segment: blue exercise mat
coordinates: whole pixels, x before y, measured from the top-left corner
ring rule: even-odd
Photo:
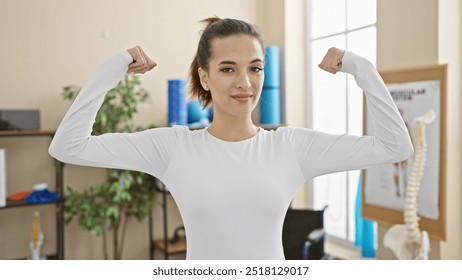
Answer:
[[[263,124],[280,125],[280,92],[279,88],[273,88],[268,89],[264,88],[261,95],[260,102],[260,123]]]
[[[266,47],[265,67],[264,70],[265,77],[263,87],[266,88],[280,88],[280,54],[279,47],[274,45],[270,45]]]
[[[187,112],[186,89],[186,81],[179,79],[177,80],[168,80],[168,126],[179,125],[187,125],[188,119]]]

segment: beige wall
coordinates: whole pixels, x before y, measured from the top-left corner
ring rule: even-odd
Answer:
[[[462,116],[461,108],[462,102],[462,2],[458,0],[440,0],[438,8],[438,63],[444,64],[448,64],[447,113],[447,168],[446,172],[447,182],[447,192],[446,196],[447,206],[447,242],[441,242],[441,259],[462,259],[462,207],[461,205],[462,193],[460,186],[462,181],[461,162],[461,157],[462,149],[460,145],[462,133],[462,128],[461,124]]]
[[[305,18],[306,10],[306,1],[300,0],[284,0],[284,38],[283,36],[285,50],[283,64],[284,73],[285,109],[286,122],[290,125],[297,127],[307,127],[307,90],[307,68],[306,64],[307,58],[306,54],[307,32],[307,23]],[[308,195],[308,183],[305,183],[297,192],[293,200],[292,207],[305,209],[310,206],[307,199]]]
[[[383,70],[391,68],[406,67],[433,64],[438,62],[438,0],[377,0],[377,31],[378,35],[377,50],[377,67]]]

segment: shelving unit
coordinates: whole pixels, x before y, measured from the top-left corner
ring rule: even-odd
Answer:
[[[55,169],[55,184],[56,192],[60,195],[60,199],[57,201],[45,203],[37,204],[30,204],[23,201],[7,201],[6,206],[0,208],[0,210],[6,210],[11,211],[15,208],[41,205],[52,204],[56,205],[56,225],[57,239],[56,237],[57,250],[56,254],[47,256],[47,259],[56,259],[60,260],[64,259],[64,222],[63,199],[63,168],[64,164],[56,160]],[[0,131],[0,138],[13,137],[48,137],[52,138],[54,135],[54,131],[36,130],[25,130],[23,131]]]
[[[150,211],[149,218],[149,232],[150,254],[150,259],[154,259],[154,254],[155,250],[158,250],[164,254],[164,259],[168,260],[172,255],[182,254],[186,253],[186,238],[181,238],[173,244],[171,244],[168,235],[168,224],[167,197],[169,193],[164,184],[159,181],[160,187],[156,190],[162,194],[163,225],[163,229],[164,239],[152,240],[153,232],[152,210]]]

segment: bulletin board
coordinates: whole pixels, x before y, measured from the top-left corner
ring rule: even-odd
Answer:
[[[381,71],[380,74],[391,94],[409,130],[411,129],[413,118],[422,116],[425,111],[433,110],[436,116],[435,120],[426,127],[427,158],[418,196],[418,206],[419,226],[420,230],[426,230],[433,239],[446,240],[446,119],[447,99],[446,95],[447,87],[447,65],[433,65],[424,67],[385,71]],[[404,224],[403,212],[404,204],[404,191],[407,177],[410,172],[413,158],[399,163],[378,166],[364,170],[363,178],[362,207],[362,216],[366,218],[387,226],[398,224]],[[364,131],[367,131],[368,123],[367,108],[364,104]]]

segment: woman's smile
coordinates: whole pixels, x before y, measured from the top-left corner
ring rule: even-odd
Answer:
[[[246,103],[250,101],[253,97],[253,95],[249,94],[237,94],[230,97],[234,98],[233,99],[241,103]]]

